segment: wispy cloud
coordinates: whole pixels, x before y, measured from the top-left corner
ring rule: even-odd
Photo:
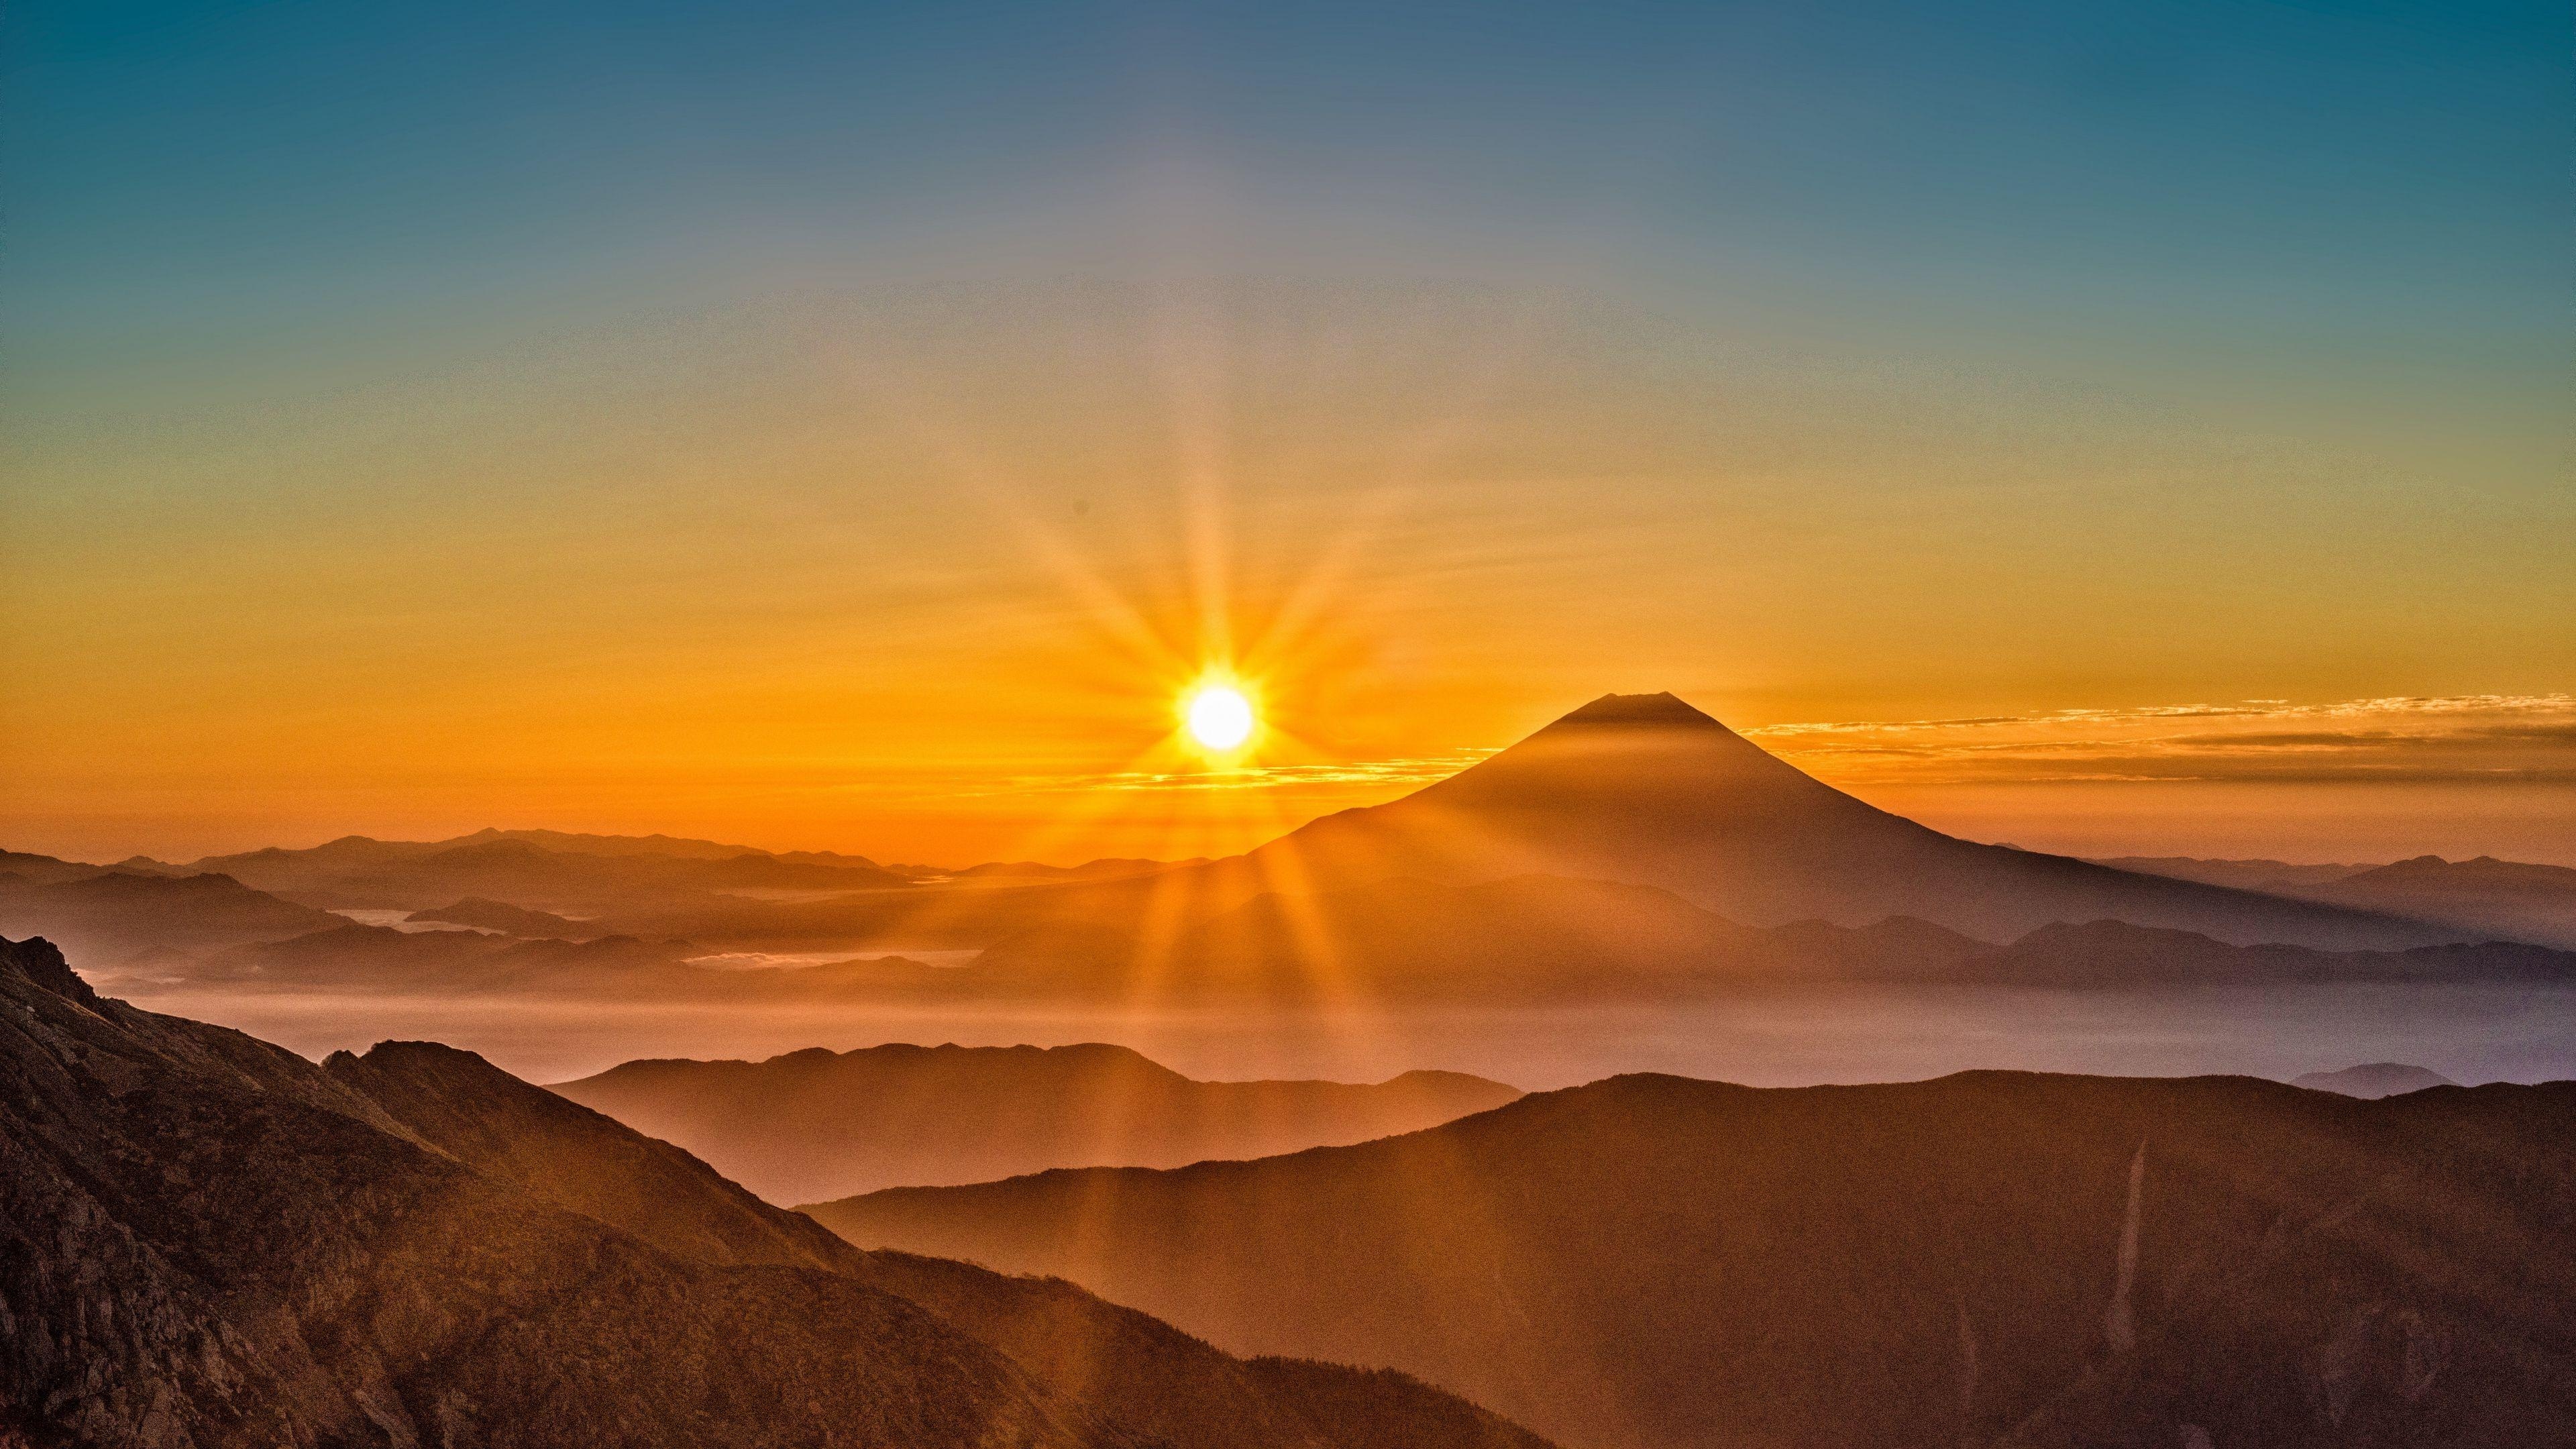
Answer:
[[[1780,724],[1745,731],[1765,747],[1820,776],[1839,781],[1925,783],[2127,781],[2227,781],[2437,783],[2576,783],[2576,695],[2560,694],[2369,698],[2322,704],[2261,700],[1933,720]]]

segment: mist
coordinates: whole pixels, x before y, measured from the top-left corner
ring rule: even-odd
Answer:
[[[1468,1072],[1542,1091],[1630,1072],[1659,1072],[1760,1086],[1907,1081],[1984,1068],[2144,1076],[2239,1074],[2279,1079],[2371,1061],[2407,1061],[2467,1084],[2576,1077],[2576,986],[2340,984],[2329,987],[2205,987],[2121,990],[2029,990],[1955,986],[1753,990],[1695,1003],[1509,1010],[1403,1007],[1284,1011],[1273,1008],[1130,1011],[1022,1006],[957,1009],[613,1003],[545,999],[128,989],[136,1005],[232,1026],[315,1058],[385,1040],[427,1039],[468,1049],[531,1081],[563,1081],[641,1057],[758,1059],[815,1045],[841,1050],[893,1042],[1047,1046],[1097,1040],[1127,1046],[1197,1079],[1315,1078],[1375,1082],[1418,1067]]]

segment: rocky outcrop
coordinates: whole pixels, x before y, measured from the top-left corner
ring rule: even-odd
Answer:
[[[96,991],[70,969],[61,952],[51,942],[38,938],[19,942],[0,939],[0,971],[14,970],[34,986],[94,1010],[100,1009],[102,1002]]]

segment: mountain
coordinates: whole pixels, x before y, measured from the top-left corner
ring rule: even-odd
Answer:
[[[596,1220],[552,1208],[453,1160],[309,1062],[241,1035],[62,990],[67,972],[47,945],[0,947],[0,1197],[0,1302],[0,1432],[22,1444],[172,1445],[648,1442],[754,1444],[829,1430],[967,1446],[998,1436],[1048,1446],[1099,1443],[996,1352],[912,1303],[824,1271],[710,1268],[659,1252]],[[575,1362],[578,1375],[530,1371]]]
[[[2368,910],[2398,913],[2512,939],[2576,950],[2576,868],[2509,861],[2483,856],[2459,862],[2428,855],[2362,871],[2300,891],[2309,898]]]
[[[1766,928],[1745,927],[1658,888],[1532,875],[1462,886],[1406,878],[1306,895],[1268,893],[1174,926],[1148,951],[1129,933],[1076,920],[1056,920],[992,947],[956,976],[993,998],[1150,991],[1166,1003],[1325,1006],[1348,999],[1514,1006],[1700,998],[1856,983],[1982,985],[2091,990],[2187,985],[2279,986],[2355,982],[2434,984],[2576,982],[2576,953],[2499,941],[2334,952],[2296,945],[2238,945],[2192,932],[2107,919],[2044,925],[2000,946],[1909,916],[1857,928],[1814,919]]]
[[[2188,932],[2109,921],[2048,925],[2000,947],[1909,917],[1857,929],[1814,920],[1766,929],[1742,927],[1654,888],[1528,877],[1462,887],[1403,880],[1315,897],[1264,896],[1175,931],[1167,950],[1189,967],[1148,984],[1164,1005],[1315,1007],[1350,999],[1504,1007],[1679,1000],[1859,984],[1982,985],[2097,991],[2188,985],[2282,986],[2352,983],[2576,983],[2576,953],[2499,942],[2338,953],[2281,945],[2237,946]],[[1118,935],[1061,923],[986,951],[968,965],[935,966],[896,954],[810,964],[741,965],[684,940],[579,933],[581,940],[362,925],[321,913],[333,925],[283,940],[247,942],[156,965],[153,974],[235,990],[509,996],[744,1005],[790,1001],[972,1003],[1137,1000],[1130,944]],[[1024,1160],[1003,1149],[989,1163],[994,1175],[1081,1160]],[[466,912],[482,922],[516,919],[503,907]],[[720,1154],[727,1133],[686,1140]],[[1177,1164],[1190,1157],[1101,1158]]]
[[[343,921],[329,929],[283,940],[240,945],[196,960],[183,971],[191,984],[243,989],[456,996],[485,996],[748,1005],[785,1000],[844,999],[959,999],[969,985],[958,973],[896,956],[788,967],[735,969],[692,963],[702,952],[688,942],[601,935],[577,941],[550,938],[526,939],[468,931],[404,931]]]
[[[1960,840],[1876,808],[1807,776],[1672,695],[1603,696],[1467,770],[1391,803],[1327,815],[1249,854],[1238,869],[1259,881],[1311,883],[1297,889],[1331,889],[1404,876],[1463,884],[1536,874],[1654,886],[1738,922],[1758,927],[1814,918],[1854,927],[1908,915],[1984,940],[2005,940],[2053,922],[2112,919],[2197,932],[2237,944],[2283,942],[2330,949],[2405,947],[2459,938],[2456,932],[2398,918],[2118,870],[2070,858]]]
[[[595,934],[569,918],[484,898],[468,897],[443,908],[415,911],[405,918],[409,922],[429,924],[450,924],[526,938],[576,940]]]
[[[1923,921],[1897,917],[1858,929],[1810,920],[1768,929],[1745,927],[1658,888],[1547,876],[1524,876],[1464,885],[1403,877],[1307,894],[1267,892],[1173,926],[1158,951],[1187,969],[1164,972],[1149,985],[1167,999],[1329,1006],[1337,999],[1434,1000],[1498,1005],[1683,996],[1843,979],[1929,980],[1997,948]],[[1102,982],[1125,985],[1122,973],[1137,960],[1137,943],[1125,932],[1058,920],[999,943],[979,956],[972,971],[998,991],[1098,991]]]
[[[802,1217],[765,1206],[685,1155],[456,1051],[410,1043],[317,1065],[235,1032],[140,1011],[91,991],[44,941],[0,945],[0,1443],[35,1445],[664,1445],[1145,1446],[1544,1449],[1541,1440],[1404,1377],[1310,1364],[1248,1363],[1063,1284],[1011,1279],[960,1264],[850,1250]]]
[[[2189,858],[2107,859],[2100,864],[2147,873],[2209,882],[2438,923],[2474,935],[2576,949],[2576,868],[2481,857],[2460,861],[2429,855],[2383,865],[2292,865],[2270,860],[2205,860]]]
[[[692,1156],[496,1070],[474,1055],[427,1043],[383,1043],[363,1056],[335,1053],[325,1070],[354,1085],[441,1149],[548,1202],[606,1221],[678,1256],[721,1264],[776,1263],[825,1268],[922,1304],[1003,1350],[1032,1375],[1141,1444],[1303,1443],[1503,1449],[1541,1449],[1537,1440],[1465,1404],[1396,1376],[1278,1360],[1238,1363],[1161,1323],[1061,1285],[1006,1278],[968,1265],[908,1255],[861,1253],[810,1219],[761,1202]],[[1302,1413],[1295,1405],[1321,1398],[1335,1407],[1331,1414]]]
[[[694,893],[747,891],[852,892],[901,888],[907,881],[853,856],[838,863],[787,860],[762,851],[659,837],[591,837],[539,831],[486,831],[446,842],[387,842],[354,835],[304,850],[268,849],[196,861],[192,869],[230,875],[259,889],[302,903],[329,908],[434,909],[468,895],[526,907],[592,913]]]
[[[840,1053],[814,1048],[759,1061],[641,1060],[551,1090],[695,1154],[766,1199],[794,1203],[893,1186],[972,1183],[1062,1166],[1109,1165],[1173,1166],[1214,1158],[1243,1158],[1393,1135],[1455,1119],[1515,1099],[1517,1088],[1458,1073],[1415,1071],[1372,1086],[1320,1081],[1203,1082],[1189,1079],[1127,1048],[1096,1043],[1052,1048],[888,1045]]]
[[[1184,935],[1176,953],[1192,960],[1201,981],[1226,982],[1236,991],[1272,992],[1308,983],[1365,985],[1375,993],[1489,996],[1507,993],[1586,994],[1674,986],[1685,980],[1756,973],[1781,957],[1774,939],[1653,887],[1535,875],[1460,885],[1404,877],[1306,895],[1267,893],[1203,921]]]
[[[748,855],[763,855],[793,862],[872,871],[881,867],[865,857],[828,852],[767,852],[754,847],[657,833],[644,836],[624,836],[537,829],[486,829],[436,844],[453,847],[502,841],[531,844],[554,852],[600,856],[650,856],[721,861]]]
[[[0,882],[14,876],[19,882],[45,884],[91,877],[102,873],[106,868],[84,863],[68,861],[39,854],[0,849]]]
[[[1404,1369],[1586,1449],[1975,1445],[2519,1445],[2576,1442],[2576,1084],[2438,1089],[2372,1102],[2242,1078],[2136,1080],[1983,1072],[1903,1085],[1760,1090],[1666,1077],[1624,1077],[1551,1093],[1408,1136],[1243,1163],[1051,1172],[983,1186],[893,1190],[808,1210],[853,1242],[969,1257],[1005,1270],[1057,1274],[1242,1352],[1296,1353]]]
[[[2349,983],[2576,983],[2576,953],[2502,942],[2421,946],[2399,951],[2330,952],[2289,945],[2236,946],[2193,933],[2106,920],[2079,924],[2051,924],[1998,949],[1959,958],[1939,973],[1941,979],[1999,985],[2099,989],[2178,985],[2267,985]]]
[[[2293,863],[2270,859],[2209,859],[2190,857],[2116,857],[2095,859],[2096,864],[2135,873],[2164,876],[2272,894],[2292,894],[2302,888],[2328,883],[2375,867],[2359,864]]]
[[[1737,988],[1824,976],[1924,976],[2050,925],[2114,921],[2245,946],[2392,952],[2518,934],[2481,929],[2510,894],[2531,936],[2546,934],[2551,867],[2407,862],[2319,885],[2285,880],[2282,892],[2351,892],[2349,901],[2302,900],[1953,839],[1816,782],[1671,695],[1605,696],[1461,773],[1394,802],[1321,818],[1240,858],[1195,862],[1108,861],[1071,869],[1002,865],[918,878],[853,857],[773,854],[700,841],[495,830],[441,842],[386,842],[353,835],[302,851],[268,850],[198,861],[199,879],[229,878],[275,907],[399,912],[523,936],[665,942],[673,958],[979,951],[971,970],[932,976],[882,965],[836,972],[830,990],[856,993],[874,983],[905,999],[1314,1000],[1359,994],[1504,1004]],[[235,979],[322,981],[315,937],[335,925],[307,915],[186,925],[208,907],[73,910],[71,895],[135,890],[136,874],[11,881],[0,871],[0,926],[59,933],[119,960],[154,951],[166,975],[227,946],[307,965],[232,972]],[[391,945],[329,936],[351,982],[403,979],[451,991],[473,976],[423,977],[420,959],[464,948]],[[743,980],[749,994],[816,990],[824,977]],[[710,997],[703,977],[672,976],[670,983]]]
[[[2293,1085],[2366,1099],[2375,1099],[2437,1087],[2457,1085],[2449,1079],[2420,1066],[2382,1062],[2357,1065],[2339,1070],[2308,1073],[2294,1079]]]
[[[347,925],[342,917],[274,897],[218,873],[170,877],[93,868],[93,873],[65,875],[47,881],[0,874],[0,934],[43,935],[66,944],[77,954],[112,964],[150,953],[197,953],[254,941],[271,940]]]

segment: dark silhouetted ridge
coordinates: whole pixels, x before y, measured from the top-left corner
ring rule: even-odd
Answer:
[[[59,949],[43,938],[30,938],[22,941],[0,940],[0,969],[14,971],[37,987],[92,1009],[101,1006],[101,997],[69,967]]]
[[[1291,1353],[1406,1369],[1585,1449],[2231,1446],[2415,1445],[2497,1449],[2576,1440],[2576,1082],[2429,1090],[2372,1102],[2245,1078],[2153,1080],[1977,1072],[1912,1084],[1763,1090],[1645,1074],[1540,1095],[1419,1134],[1244,1163],[1052,1172],[983,1186],[892,1191],[810,1210],[855,1243],[961,1255],[1010,1271],[1058,1274],[1239,1351]]]

